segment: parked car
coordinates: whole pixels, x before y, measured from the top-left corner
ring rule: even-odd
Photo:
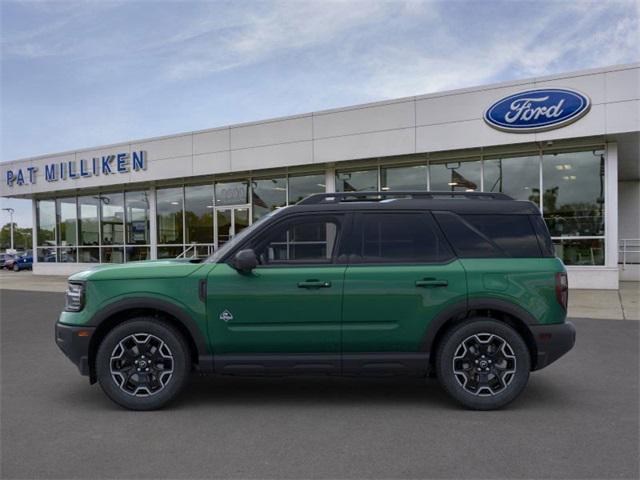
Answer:
[[[27,252],[15,258],[15,259],[12,265],[12,270],[16,272],[27,269],[32,269],[33,261],[33,256],[31,252]]]
[[[14,254],[4,254],[4,258],[2,262],[2,268],[5,269],[10,270],[8,269],[13,269],[13,265],[15,260],[18,256]]]
[[[502,194],[417,192],[321,193],[265,216],[231,240],[203,262],[176,259],[98,267],[70,276],[65,307],[56,325],[56,340],[61,349],[93,383],[98,382],[108,397],[128,409],[147,410],[162,407],[182,390],[192,370],[223,375],[285,375],[304,374],[436,376],[449,395],[467,408],[483,410],[499,408],[514,400],[525,388],[530,372],[545,367],[574,347],[575,328],[566,318],[568,294],[566,268],[555,255],[551,238],[538,208],[532,202],[516,201]]]

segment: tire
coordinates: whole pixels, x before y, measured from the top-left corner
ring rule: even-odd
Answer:
[[[184,338],[176,329],[166,322],[152,317],[139,317],[127,321],[117,326],[107,334],[100,344],[96,357],[96,371],[97,379],[104,393],[114,402],[128,409],[135,410],[152,410],[162,408],[176,397],[184,387],[191,371],[191,358],[188,346]]]
[[[460,324],[446,334],[437,352],[436,361],[437,376],[445,391],[458,402],[467,408],[475,410],[491,410],[504,407],[518,397],[528,382],[531,361],[528,347],[518,332],[508,325],[492,319],[482,318],[474,318]]]
[[[15,272],[19,272],[20,270],[19,266],[16,264],[14,264],[13,267],[13,271]]]

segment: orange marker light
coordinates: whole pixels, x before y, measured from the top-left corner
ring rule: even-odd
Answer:
[[[77,334],[77,336],[82,337],[89,337],[91,333],[89,332],[91,331],[79,331]]]

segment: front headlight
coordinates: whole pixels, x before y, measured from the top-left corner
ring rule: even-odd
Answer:
[[[84,284],[80,283],[73,283],[69,282],[65,295],[65,310],[67,311],[76,312],[81,311],[84,306]]]

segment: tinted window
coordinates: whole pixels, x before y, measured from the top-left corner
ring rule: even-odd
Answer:
[[[544,256],[549,257],[555,257],[555,251],[553,243],[546,225],[542,217],[537,215],[533,215],[529,217],[535,229],[538,237],[538,241]]]
[[[459,257],[474,258],[501,257],[512,257],[521,258],[541,256],[537,236],[527,215],[467,215],[461,216],[448,212],[438,212],[436,217]]]
[[[465,215],[463,218],[492,241],[509,256],[518,258],[537,257],[541,255],[536,234],[530,221],[528,215]]]
[[[339,231],[339,222],[335,219],[320,219],[312,217],[306,217],[293,220],[282,227],[277,227],[274,233],[266,243],[255,249],[261,264],[304,263],[330,263],[332,259]]]
[[[385,263],[393,263],[408,262],[412,263],[441,262],[453,257],[449,247],[439,233],[431,217],[424,213],[381,213],[379,214],[362,214],[361,219],[359,233],[355,249],[362,262]]]

